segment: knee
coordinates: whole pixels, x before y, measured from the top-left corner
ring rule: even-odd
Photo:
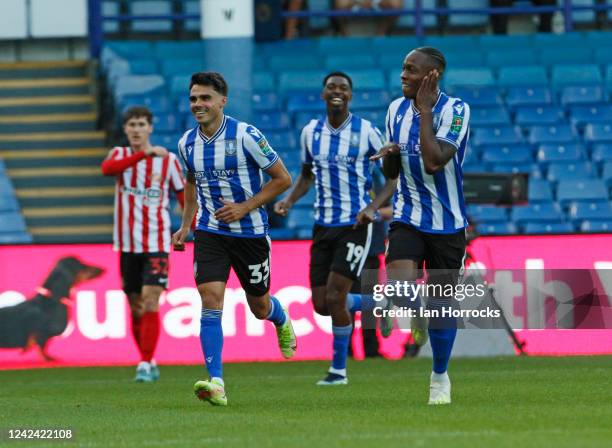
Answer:
[[[342,294],[342,290],[340,288],[333,286],[328,287],[326,293],[326,302],[328,307],[333,309],[341,306],[345,306],[346,298],[346,294]]]
[[[313,302],[313,305],[316,313],[320,315],[327,316],[330,314],[327,306],[325,303],[321,303]]]

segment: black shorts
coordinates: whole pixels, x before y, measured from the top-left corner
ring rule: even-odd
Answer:
[[[452,283],[456,284],[458,278],[462,271],[466,250],[466,241],[465,228],[455,233],[447,234],[422,232],[410,225],[399,222],[392,222],[390,226],[386,259],[387,263],[397,260],[414,260],[421,270],[424,261],[427,271],[433,270],[446,271],[453,277]]]
[[[194,272],[197,285],[215,281],[227,282],[231,267],[235,271],[242,287],[248,295],[263,296],[269,291],[270,279],[270,257],[271,245],[268,237],[257,237],[251,238],[230,236],[197,230],[195,234],[194,247]]]
[[[167,289],[169,264],[168,259],[168,254],[164,252],[148,253],[135,253],[121,252],[120,257],[120,268],[123,287],[123,290],[127,295],[141,292],[143,286],[158,286]]]
[[[315,224],[313,231],[313,242],[311,247],[310,280],[311,287],[326,286],[329,273],[334,272],[354,280],[358,279],[368,254],[372,236],[372,225],[360,226],[355,229],[351,226],[329,227]]]

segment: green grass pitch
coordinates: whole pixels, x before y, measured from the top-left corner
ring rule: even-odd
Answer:
[[[324,375],[328,363],[319,362],[229,364],[224,367],[229,407],[216,408],[197,400],[192,392],[192,384],[205,376],[201,366],[161,366],[161,380],[155,384],[136,384],[132,382],[133,368],[79,368],[0,372],[0,426],[3,432],[0,445],[4,446],[165,447],[446,447],[592,447],[609,446],[612,436],[612,357],[523,358],[453,359],[449,371],[453,384],[453,404],[449,406],[427,406],[430,361],[425,359],[394,361],[377,360],[349,363],[350,383],[347,387],[319,388],[313,384]],[[76,432],[73,442],[6,441],[7,428],[27,427],[70,427]]]

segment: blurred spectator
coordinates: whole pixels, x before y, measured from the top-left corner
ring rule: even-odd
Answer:
[[[508,15],[504,14],[496,14],[491,16],[491,22],[494,34],[506,34],[508,26]],[[544,13],[539,15],[539,23],[538,32],[552,32],[552,21],[553,13]],[[513,0],[490,0],[490,7],[509,7],[513,5]],[[535,6],[552,6],[556,5],[556,0],[532,0],[532,4]]]
[[[285,30],[284,35],[285,39],[292,39],[298,37],[298,27],[299,19],[295,18],[289,18],[285,20]],[[290,12],[301,11],[303,4],[303,0],[285,0],[283,3],[283,9]]]
[[[370,10],[376,11],[388,9],[401,9],[403,6],[403,0],[335,0],[335,9],[340,10],[365,11]],[[377,30],[377,35],[387,35],[397,20],[398,16],[389,16],[387,17],[380,17]],[[343,36],[348,35],[347,28],[347,19],[345,18],[337,20],[338,24],[339,34]]]

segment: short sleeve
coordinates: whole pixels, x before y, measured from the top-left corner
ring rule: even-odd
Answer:
[[[436,139],[447,142],[456,148],[458,148],[466,137],[469,126],[470,110],[468,104],[463,102],[464,101],[457,100],[452,107],[445,107],[443,111],[439,128],[436,134]]]
[[[172,154],[170,154],[169,169],[169,175],[170,183],[172,187],[175,191],[182,191],[184,188],[184,179],[182,173],[182,171],[177,158]]]
[[[390,119],[390,106],[387,111],[386,117],[385,119],[386,139],[387,143],[392,141],[392,131]]]
[[[245,150],[251,157],[259,167],[260,169],[265,170],[272,166],[279,158],[277,154],[270,145],[265,137],[258,129],[250,125],[246,128],[243,140],[243,146]]]
[[[368,156],[371,156],[379,152],[379,151],[384,145],[384,139],[382,133],[373,125],[371,125],[368,137]]]
[[[312,165],[313,161],[312,155],[308,147],[308,129],[307,131],[308,125],[302,129],[300,140],[300,148],[301,164]]]
[[[188,134],[187,133],[182,137],[180,138],[177,144],[178,148],[178,154],[185,169],[189,170],[189,166],[187,162],[187,156],[185,150],[185,146],[186,138]]]

